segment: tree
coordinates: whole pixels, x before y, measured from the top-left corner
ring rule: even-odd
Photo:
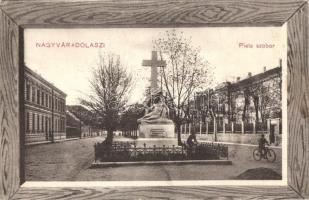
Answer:
[[[265,122],[267,118],[274,117],[281,117],[281,74],[278,75],[270,80],[265,81],[258,84],[254,84],[247,86],[244,90],[244,96],[245,100],[243,112],[243,121],[246,121],[249,107],[252,99],[254,107],[255,117],[256,124],[260,121]]]
[[[281,118],[281,111],[282,113],[281,106],[281,97],[282,99],[281,92],[281,82],[282,82],[281,78],[281,74],[279,74],[279,76],[275,78],[274,78],[270,81],[264,83],[260,88],[260,97],[259,110],[261,114],[262,122],[264,122],[269,118]]]
[[[119,123],[119,117],[121,113],[122,113],[127,102],[128,96],[131,87],[132,78],[121,64],[120,57],[112,54],[106,55],[99,55],[99,63],[97,67],[93,70],[93,76],[90,81],[92,92],[92,94],[90,94],[88,99],[82,99],[81,104],[88,107],[95,112],[97,116],[101,118],[105,128],[107,131],[107,136],[105,140],[106,143],[111,145],[113,140],[113,131],[115,131]]]
[[[139,127],[138,126],[137,120],[142,117],[143,117],[145,113],[144,106],[143,104],[136,103],[126,107],[125,111],[122,113],[120,122],[120,126],[122,129],[126,131],[127,130],[132,131],[130,130],[135,130]]]
[[[203,89],[212,82],[212,76],[211,69],[207,61],[201,56],[200,49],[193,46],[191,40],[184,37],[183,33],[179,33],[175,30],[170,31],[166,31],[166,34],[154,41],[154,47],[159,53],[159,57],[163,60],[165,60],[167,64],[166,68],[162,68],[160,73],[163,84],[163,89],[171,103],[169,107],[172,111],[173,115],[173,120],[175,124],[178,137],[178,143],[181,144],[180,129],[181,123],[187,117],[184,117],[184,113],[189,113],[185,108],[186,104],[189,109],[189,103],[194,93]]]

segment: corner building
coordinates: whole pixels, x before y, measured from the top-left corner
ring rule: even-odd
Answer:
[[[25,112],[25,144],[36,142],[51,141],[65,139],[66,137],[65,127],[66,123],[66,115],[65,111],[66,103],[66,94],[51,83],[46,80],[41,76],[32,70],[25,66],[24,87],[24,94],[25,102],[24,100]]]

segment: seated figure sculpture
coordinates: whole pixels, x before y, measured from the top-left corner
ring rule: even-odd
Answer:
[[[169,119],[168,118],[168,108],[161,97],[156,97],[155,101],[154,99],[154,104],[152,108],[149,112],[145,114],[145,116],[137,120],[138,123],[143,124],[173,124],[173,121]]]

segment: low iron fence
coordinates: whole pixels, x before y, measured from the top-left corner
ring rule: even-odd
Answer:
[[[217,126],[217,132],[219,133],[223,133],[223,124],[222,123],[218,123]]]
[[[231,133],[232,131],[232,123],[228,123],[226,124],[225,125],[225,132],[227,133]]]
[[[119,142],[114,142],[112,146],[102,143],[98,143],[94,145],[95,153],[95,162],[117,162],[140,161],[166,161],[189,160],[209,160],[228,159],[228,145],[209,143],[200,143],[196,145],[191,147],[187,147],[186,145],[178,146],[167,146],[157,147],[156,145],[147,147],[145,143],[143,147],[137,147],[135,143]]]
[[[253,129],[254,125],[251,123],[244,123],[244,132],[247,133],[253,133],[254,129],[253,131],[254,127]]]
[[[264,123],[257,123],[256,126],[256,132],[259,133],[267,133],[267,123],[266,122]]]
[[[208,132],[209,134],[213,134],[214,132],[214,125],[212,124],[208,124]]]
[[[235,122],[234,127],[234,132],[237,133],[241,133],[242,131],[242,125],[240,124],[236,124]]]

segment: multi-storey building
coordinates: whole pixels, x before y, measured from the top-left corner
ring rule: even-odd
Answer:
[[[25,140],[26,144],[28,143],[46,141],[52,141],[56,140],[65,139],[66,137],[65,127],[66,123],[66,115],[65,111],[66,103],[66,94],[51,83],[46,80],[41,76],[32,70],[25,66],[24,86],[25,108]]]
[[[195,108],[193,109],[200,118],[209,117],[211,118],[216,117],[217,121],[222,123],[234,122],[239,122],[243,121],[248,123],[263,122],[270,118],[281,118],[281,89],[282,77],[281,66],[268,70],[264,67],[264,72],[253,76],[249,71],[248,75],[249,76],[243,79],[237,78],[236,82],[225,82],[217,86],[216,88],[195,94]]]
[[[233,142],[237,141],[244,142],[249,142],[256,141],[260,134],[268,134],[270,143],[281,144],[282,122],[282,66],[280,61],[279,66],[268,70],[264,67],[264,72],[254,75],[250,71],[247,77],[243,78],[237,77],[237,80],[231,82],[227,81],[220,84],[215,88],[196,93],[193,100],[189,102],[189,120],[182,125],[181,130],[183,133],[198,132],[202,135],[205,134],[206,139],[217,141],[218,137],[220,141]],[[213,134],[208,138],[208,134]]]

